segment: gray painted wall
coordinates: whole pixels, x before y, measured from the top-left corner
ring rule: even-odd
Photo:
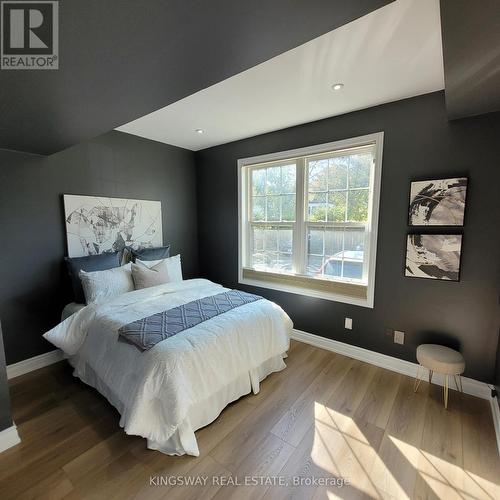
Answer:
[[[196,276],[198,269],[196,190],[194,157],[193,152],[114,131],[49,157],[44,157],[0,149],[0,219],[2,258],[0,269],[0,315],[3,325],[7,364],[13,363],[54,349],[40,336],[59,321],[62,307],[72,299],[62,258],[66,253],[66,242],[62,196],[64,193],[158,200],[162,201],[164,242],[172,244],[172,254],[181,253],[184,273],[189,277]]]
[[[3,343],[2,328],[0,323],[0,431],[12,426],[12,422],[10,406],[10,399],[7,381],[6,366]]]
[[[467,376],[493,382],[498,335],[497,319],[499,262],[497,249],[500,245],[498,195],[500,153],[495,143],[500,134],[500,114],[448,122],[443,93],[439,92],[275,132],[195,153],[117,132],[112,132],[49,157],[0,150],[0,225],[2,237],[2,265],[0,269],[0,317],[3,323],[7,362],[12,363],[42,353],[53,348],[41,338],[42,333],[58,322],[61,309],[71,298],[62,259],[66,252],[62,199],[63,193],[156,199],[163,201],[165,241],[183,255],[183,266],[187,277],[198,275],[198,247],[201,275],[230,286],[237,286],[237,181],[236,162],[238,158],[321,143],[383,130],[385,134],[382,194],[380,213],[375,308],[369,309],[270,290],[253,289],[281,304],[291,316],[297,328],[412,361],[416,345],[428,341],[444,342],[462,349],[467,361]],[[464,237],[461,282],[452,283],[404,278],[403,273],[409,184],[411,180],[467,174],[470,178]],[[406,346],[395,345],[385,334],[386,327],[407,331]],[[354,319],[354,330],[349,334],[342,328],[345,315]]]
[[[237,159],[348,138],[380,131],[385,133],[376,277],[375,308],[371,309],[260,288],[242,287],[276,301],[288,312],[298,329],[415,362],[415,348],[420,343],[437,342],[460,348],[467,361],[466,375],[484,381],[493,382],[498,334],[497,314],[499,286],[498,249],[500,245],[498,196],[500,153],[497,143],[500,136],[500,113],[449,122],[442,91],[255,137],[202,151],[196,154],[198,187],[198,219],[201,274],[230,287],[237,287]],[[410,181],[464,175],[470,178],[464,232],[461,281],[457,283],[403,277]],[[384,333],[387,327],[407,332],[405,346],[397,345]],[[353,318],[354,326],[350,334],[343,326],[345,316]]]

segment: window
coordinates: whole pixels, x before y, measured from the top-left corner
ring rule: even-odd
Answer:
[[[353,139],[238,161],[240,203],[239,282],[243,283],[373,307],[374,274],[383,137],[383,132]]]

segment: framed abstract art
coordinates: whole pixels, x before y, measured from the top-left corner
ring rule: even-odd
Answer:
[[[463,177],[454,178],[412,182],[410,190],[409,221],[409,226],[463,226],[468,178]]]
[[[409,234],[407,237],[407,245],[405,269],[405,275],[411,277],[455,281],[459,281],[462,240],[462,235],[422,234]]]
[[[68,250],[68,257],[78,257],[122,250],[126,247],[137,248],[145,248],[162,246],[162,217],[161,202],[157,201],[112,198],[106,197],[71,195],[64,195],[65,220],[66,226]]]

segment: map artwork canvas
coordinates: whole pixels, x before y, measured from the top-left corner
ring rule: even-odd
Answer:
[[[459,280],[461,249],[462,239],[461,235],[408,234],[405,275],[411,277],[457,281]]]
[[[158,247],[163,245],[161,202],[155,201],[124,199],[100,197],[71,195],[64,195],[64,202],[68,249],[68,257],[77,257],[119,251],[127,247],[136,248]]]
[[[414,226],[462,226],[464,222],[464,217],[467,183],[467,178],[452,178],[448,179],[411,182],[409,216],[409,225]]]

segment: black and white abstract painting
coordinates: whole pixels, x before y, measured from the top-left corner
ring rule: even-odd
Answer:
[[[462,226],[464,221],[464,216],[467,185],[467,178],[455,178],[435,180],[412,182],[410,192],[409,225],[414,226]]]
[[[408,236],[405,275],[411,277],[458,281],[459,279],[462,236],[458,235],[413,234]]]
[[[125,199],[72,195],[64,195],[64,202],[68,249],[68,257],[78,257],[122,250],[126,246],[133,248],[157,247],[163,245],[162,230],[162,219],[161,202],[155,201]]]

